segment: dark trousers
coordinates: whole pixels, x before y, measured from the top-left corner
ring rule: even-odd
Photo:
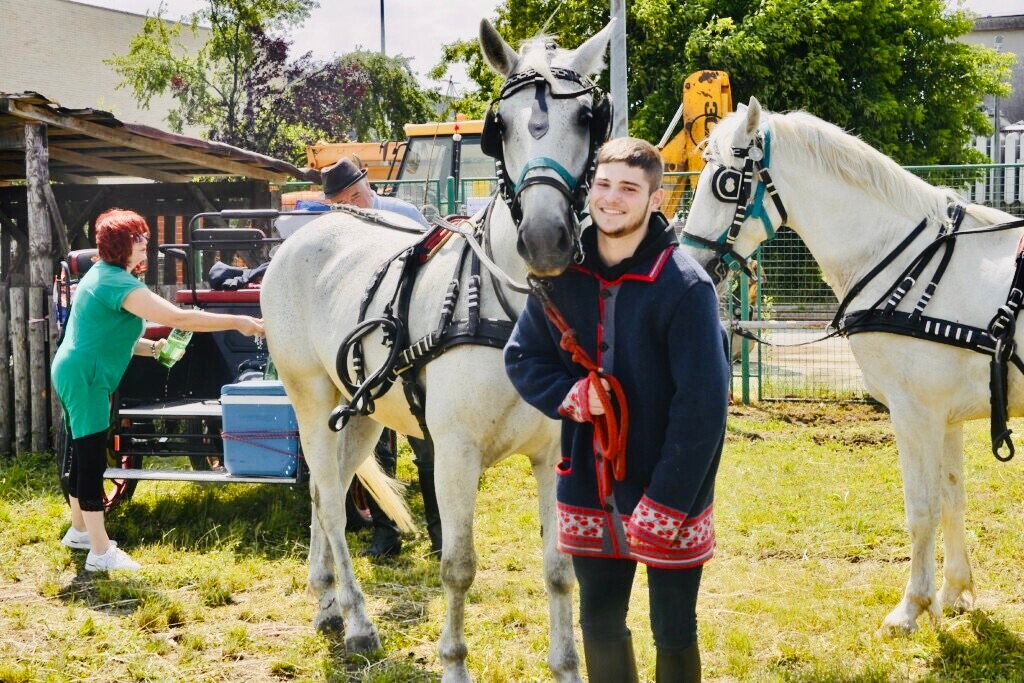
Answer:
[[[104,495],[103,477],[107,464],[107,431],[102,431],[79,438],[73,438],[70,455],[69,486],[69,495],[78,500],[81,510],[89,512],[104,511]]]
[[[630,632],[625,623],[637,563],[632,560],[578,556],[572,556],[573,564],[580,590],[580,624],[584,639],[594,642],[619,642],[630,638]],[[697,642],[696,603],[703,566],[686,569],[663,569],[647,567],[651,624],[656,648],[663,650],[683,650]]]

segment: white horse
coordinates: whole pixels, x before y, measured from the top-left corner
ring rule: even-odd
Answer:
[[[708,162],[701,176],[683,236],[691,254],[720,278],[722,261],[743,267],[745,259],[784,222],[802,237],[847,314],[843,327],[870,393],[889,408],[898,447],[911,549],[910,577],[901,602],[883,619],[882,632],[913,632],[922,612],[938,620],[944,608],[971,609],[976,595],[965,539],[965,496],[963,476],[963,421],[990,416],[989,355],[948,344],[954,338],[979,340],[1000,306],[1007,302],[1021,228],[1003,229],[972,235],[963,233],[1014,220],[1009,214],[978,205],[967,206],[953,254],[930,299],[925,291],[943,255],[940,248],[933,257],[916,259],[940,233],[953,229],[948,207],[962,200],[948,190],[934,188],[853,136],[807,113],[769,114],[753,99],[723,120],[710,135],[704,155]],[[1009,414],[1020,415],[1024,404],[1024,384],[1019,370],[1009,366]],[[935,570],[936,528],[941,524],[945,546],[942,587],[936,596]],[[927,264],[907,293],[893,295],[913,260]],[[880,330],[895,319],[899,325],[917,324],[920,338]],[[753,175],[750,190],[737,198],[745,165]],[[882,310],[894,300],[893,314],[867,316],[859,311]],[[926,303],[916,324],[911,310]],[[856,322],[869,323],[859,331]]]
[[[339,402],[353,398],[336,370],[336,358],[345,337],[358,326],[360,302],[375,272],[384,262],[423,237],[370,224],[349,212],[336,211],[316,220],[289,238],[275,255],[262,285],[262,305],[269,349],[297,415],[313,500],[309,586],[320,602],[314,622],[319,629],[343,627],[349,652],[379,649],[379,639],[354,576],[345,535],[344,493],[359,465],[366,461],[384,425],[414,437],[423,435],[398,378],[390,391],[375,399],[373,415],[355,414],[340,433],[328,429],[328,417]],[[499,339],[496,346],[458,345],[429,361],[413,374],[425,391],[425,422],[435,445],[435,481],[444,539],[440,570],[447,600],[447,618],[438,649],[445,681],[469,681],[464,624],[465,599],[475,574],[477,560],[473,542],[473,514],[481,471],[516,452],[529,457],[538,486],[546,588],[550,603],[550,668],[557,681],[580,681],[573,631],[573,574],[569,558],[557,550],[554,499],[554,469],[559,453],[559,426],[522,401],[505,376]],[[571,52],[538,40],[527,44],[520,55],[510,48],[487,21],[481,23],[481,45],[491,65],[507,79],[485,131],[488,150],[503,157],[508,202],[496,201],[480,228],[481,238],[497,266],[514,281],[523,282],[529,272],[555,274],[568,267],[578,243],[577,198],[586,194],[595,146],[592,141],[594,106],[602,101],[587,77],[600,72],[610,32],[608,27]],[[421,266],[412,291],[405,347],[438,328],[443,299],[467,243],[454,235]],[[502,285],[504,304],[497,295],[495,281],[485,271],[478,281],[481,320],[504,320],[506,333],[525,302],[524,294]],[[397,286],[399,263],[389,268],[367,309],[365,319],[382,317]],[[367,376],[382,366],[388,353],[379,330],[373,329],[361,341]],[[465,320],[472,316],[468,306],[477,299],[467,273],[463,273],[454,320]],[[393,490],[377,487],[392,509],[400,505]]]

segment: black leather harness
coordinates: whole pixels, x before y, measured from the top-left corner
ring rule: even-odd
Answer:
[[[923,315],[950,262],[958,238],[1024,227],[1024,220],[1016,220],[966,231],[959,230],[967,210],[961,203],[951,203],[947,209],[948,220],[940,226],[938,234],[912,261],[874,304],[862,310],[847,312],[850,303],[925,231],[928,225],[927,218],[918,224],[889,254],[851,288],[843,298],[830,326],[833,330],[818,341],[841,335],[846,336],[863,332],[885,332],[943,343],[985,354],[990,357],[990,390],[992,451],[997,460],[1008,461],[1014,456],[1014,448],[1008,426],[1008,363],[1024,374],[1024,362],[1016,351],[1014,335],[1017,316],[1024,302],[1024,254],[1018,245],[1014,273],[1006,300],[985,329]],[[763,128],[746,148],[733,148],[734,155],[745,160],[743,172],[723,166],[716,170],[712,179],[712,193],[721,203],[737,203],[732,224],[715,241],[684,230],[683,242],[694,246],[715,251],[721,260],[753,276],[749,260],[736,253],[733,246],[746,220],[755,217],[761,221],[770,240],[776,230],[765,210],[765,195],[771,196],[784,226],[788,215],[768,173],[771,137],[769,129]],[[940,250],[941,254],[936,268],[913,310],[909,313],[895,311]],[[766,341],[744,330],[736,330],[741,335],[761,343]],[[1005,444],[1009,453],[1003,457],[999,451]],[[751,183],[757,182],[757,190],[751,193]]]
[[[904,270],[891,287],[869,308],[848,313],[846,309],[855,296],[917,238],[928,224],[924,220],[884,259],[852,287],[840,304],[831,325],[837,334],[848,335],[864,332],[887,332],[937,342],[990,355],[990,388],[992,453],[1001,461],[1009,461],[1015,453],[1008,426],[1008,362],[1024,374],[1024,363],[1016,350],[1014,335],[1017,316],[1024,301],[1024,255],[1019,248],[1015,261],[1015,270],[1006,300],[985,329],[923,315],[950,261],[958,238],[1000,231],[1024,226],[1024,219],[961,232],[960,227],[967,208],[955,202],[948,207],[949,221],[940,227],[939,233]],[[941,250],[942,254],[934,272],[913,310],[908,313],[895,310],[917,281],[924,269]],[[999,452],[1004,445],[1009,449],[1005,456]]]
[[[438,323],[434,330],[411,342],[407,330],[412,291],[420,269],[453,234],[440,226],[425,232],[420,240],[390,257],[375,271],[361,299],[357,325],[343,340],[337,353],[336,367],[339,378],[351,397],[350,401],[335,408],[329,419],[330,428],[339,432],[353,415],[370,415],[374,410],[374,401],[384,395],[399,377],[411,410],[418,422],[425,438],[430,438],[425,418],[425,389],[417,380],[418,373],[427,363],[455,347],[466,343],[502,349],[511,334],[515,315],[509,315],[509,319],[494,319],[481,317],[481,262],[464,240],[456,267],[442,300]],[[386,362],[367,376],[362,338],[380,327],[389,353]],[[384,279],[394,266],[399,272],[395,288],[380,317],[367,319],[366,314]],[[452,320],[462,289],[467,291],[467,318]],[[489,221],[484,219],[476,229],[477,235],[485,240]],[[355,376],[349,372],[350,363]]]

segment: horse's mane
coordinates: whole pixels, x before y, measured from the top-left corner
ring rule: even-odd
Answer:
[[[797,111],[783,114],[764,114],[773,132],[773,151],[784,147],[786,156],[805,169],[815,169],[838,176],[847,182],[901,207],[905,207],[910,213],[938,221],[945,220],[946,204],[957,197],[952,191],[935,187],[900,167],[896,162],[853,135],[832,124],[806,112]]]

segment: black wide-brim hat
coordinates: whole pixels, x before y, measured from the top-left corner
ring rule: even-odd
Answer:
[[[359,169],[357,165],[348,159],[343,159],[333,165],[325,168],[321,172],[322,186],[325,197],[329,198],[343,191],[365,177],[367,173],[367,169]]]

